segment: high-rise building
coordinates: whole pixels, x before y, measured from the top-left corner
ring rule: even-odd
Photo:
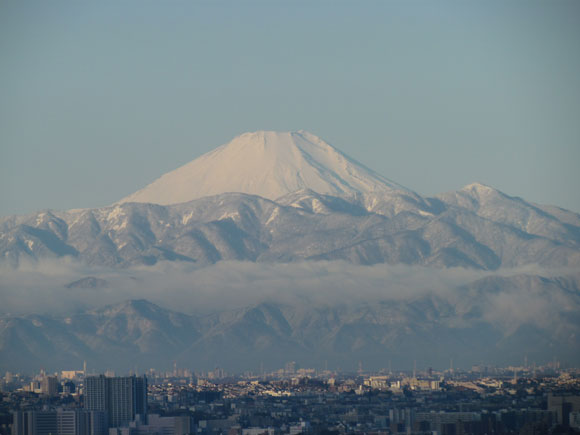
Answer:
[[[108,398],[109,390],[106,376],[102,375],[98,376],[85,377],[84,388],[84,405],[86,410],[106,411],[108,407]]]
[[[59,435],[88,435],[89,431],[89,413],[86,411],[82,412],[78,412],[78,410],[60,410],[57,413],[57,429]]]
[[[100,375],[85,378],[85,407],[87,410],[100,411],[106,411],[108,415],[108,427],[118,427],[125,426],[134,420],[137,415],[141,415],[143,419],[146,419],[147,411],[147,380],[145,376],[141,377],[132,376],[128,377],[107,377]]]
[[[555,412],[557,423],[568,427],[570,423],[570,414],[576,412],[580,412],[580,396],[570,395],[554,395],[553,393],[549,393],[547,407],[549,411]]]
[[[27,412],[14,412],[13,416],[12,435],[57,435],[57,420],[55,411],[29,411]]]
[[[58,395],[58,380],[56,376],[45,376],[41,382],[41,391],[43,395],[51,397]]]
[[[69,410],[61,409],[56,410],[44,411],[18,411],[13,413],[13,418],[12,435],[107,435],[108,429],[106,422],[106,413],[103,411],[92,411],[76,409]]]
[[[104,411],[87,411],[90,415],[90,428],[89,435],[104,435],[108,434],[108,413]]]

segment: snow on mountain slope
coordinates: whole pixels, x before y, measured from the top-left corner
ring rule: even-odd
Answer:
[[[240,135],[228,143],[159,178],[144,188],[122,199],[119,203],[136,202],[166,205],[186,202],[207,196],[230,192],[238,192],[256,195],[273,200],[293,192],[305,189],[309,189],[317,193],[341,196],[381,191],[408,190],[378,174],[355,161],[313,134],[304,131],[287,132],[259,131]]]
[[[455,192],[449,192],[436,196],[449,206],[459,208],[464,212],[469,211],[485,219],[504,224],[529,234],[546,238],[558,238],[564,245],[577,246],[580,241],[579,218],[577,214],[553,207],[542,206],[527,202],[519,197],[512,197],[498,190],[480,183],[472,183]]]
[[[34,261],[46,258],[74,257],[86,264],[120,267],[155,264],[160,261],[180,261],[204,265],[224,260],[237,260],[257,262],[289,262],[311,260],[342,260],[357,264],[417,264],[436,267],[463,267],[489,270],[533,264],[548,267],[578,267],[580,263],[580,227],[560,222],[557,218],[522,200],[492,190],[486,201],[464,189],[438,198],[422,198],[401,190],[344,198],[304,190],[292,193],[273,201],[254,195],[231,193],[205,197],[186,203],[165,206],[146,203],[128,203],[96,209],[68,212],[42,212],[32,215],[0,219],[0,264],[16,266],[22,261]],[[570,221],[574,214],[567,212]]]

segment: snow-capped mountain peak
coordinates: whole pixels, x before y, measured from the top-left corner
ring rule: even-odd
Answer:
[[[272,200],[299,190],[308,189],[318,193],[342,196],[380,191],[409,190],[371,170],[347,156],[320,138],[305,131],[289,132],[258,131],[242,134],[231,141],[181,167],[162,176],[144,188],[124,198],[120,202],[145,202],[165,205],[186,202],[203,197],[229,192],[239,192],[261,196]]]

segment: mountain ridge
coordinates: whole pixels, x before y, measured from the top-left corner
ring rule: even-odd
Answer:
[[[258,262],[288,262],[308,260],[345,260],[356,264],[399,263],[443,267],[461,266],[470,268],[493,269],[534,264],[552,267],[580,266],[580,226],[572,225],[580,216],[556,210],[565,220],[549,213],[550,209],[534,205],[494,190],[491,194],[500,201],[481,201],[461,191],[426,199],[414,193],[397,190],[350,197],[338,197],[304,190],[286,195],[277,201],[241,193],[229,193],[201,198],[190,202],[166,206],[143,203],[126,203],[102,208],[68,212],[47,212],[0,219],[0,263],[16,266],[23,259],[57,258],[71,256],[89,264],[119,267],[154,264],[160,261],[185,261],[202,265],[224,260],[240,260]]]

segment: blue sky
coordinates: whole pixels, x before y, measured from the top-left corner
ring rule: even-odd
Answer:
[[[57,1],[0,2],[0,215],[29,213],[44,208],[66,209],[107,205],[241,133],[256,130],[309,130],[383,175],[427,196],[455,189],[478,180],[515,196],[580,212],[580,2],[576,1],[350,1],[115,1],[83,2]]]

